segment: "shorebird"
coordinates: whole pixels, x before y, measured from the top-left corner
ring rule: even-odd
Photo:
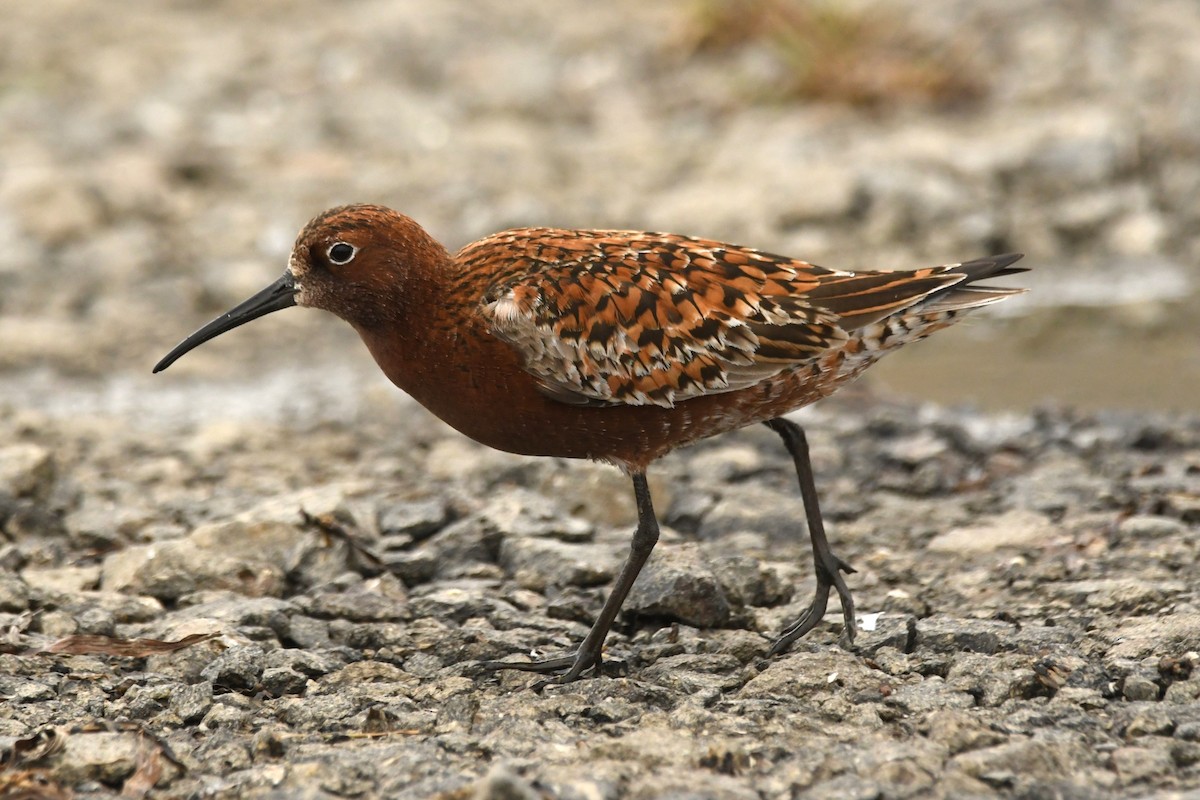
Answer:
[[[521,228],[490,235],[452,254],[409,217],[379,205],[350,205],[323,212],[301,230],[282,278],[186,338],[153,368],[158,373],[194,347],[260,316],[295,305],[328,310],[354,326],[386,377],[450,426],[486,446],[518,454],[599,460],[615,465],[631,476],[639,520],[628,553],[605,603],[579,649],[562,657],[530,662],[487,662],[488,668],[525,670],[553,675],[539,685],[570,682],[599,669],[606,636],[660,534],[645,473],[650,464],[678,446],[760,422],[779,434],[794,463],[805,508],[817,583],[811,605],[775,639],[769,654],[779,654],[821,622],[832,590],[838,593],[848,639],[855,635],[854,601],[843,576],[855,570],[832,551],[824,529],[804,430],[784,415],[832,393],[888,352],[951,324],[962,314],[1025,291],[979,283],[1025,270],[1012,267],[1019,253],[909,271],[843,271],[732,244],[680,235],[634,231]]]

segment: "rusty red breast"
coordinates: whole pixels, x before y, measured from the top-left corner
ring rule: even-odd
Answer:
[[[761,421],[779,433],[795,462],[812,542],[818,589],[809,608],[775,640],[770,653],[780,652],[821,621],[831,588],[839,594],[848,638],[854,635],[853,601],[841,573],[854,571],[832,552],[825,536],[803,430],[782,415],[830,394],[888,351],[950,325],[962,312],[988,305],[1025,290],[979,285],[985,279],[1014,274],[1015,254],[910,271],[838,271],[744,247],[674,234],[606,230],[518,229],[487,236],[452,255],[410,218],[380,205],[351,205],[317,215],[299,234],[283,278],[189,336],[154,367],[160,372],[190,349],[252,319],[295,304],[329,310],[353,325],[388,378],[457,430],[490,447],[521,454],[596,459],[616,464],[632,476],[639,518],[629,555],[589,635],[573,655],[537,662],[489,662],[490,667],[557,673],[554,682],[572,681],[599,664],[610,626],[659,536],[645,475],[648,464],[680,445]]]

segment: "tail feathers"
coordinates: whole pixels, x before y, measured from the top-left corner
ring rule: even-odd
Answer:
[[[1023,256],[1019,254],[1006,254],[962,263],[911,271],[843,273],[822,279],[819,285],[805,292],[805,299],[839,316],[842,327],[849,331],[859,330],[895,315],[921,311],[952,311],[986,305],[1025,290],[972,285],[979,281],[1026,271],[1011,265]]]
[[[847,354],[840,369],[842,379],[851,379],[888,352],[911,342],[919,340],[956,322],[964,311],[988,305],[1027,291],[1023,289],[976,285],[977,281],[1018,273],[1027,270],[1009,266],[1022,256],[1010,254],[935,269],[942,277],[950,280],[949,284],[927,293],[897,312],[856,327],[845,350]]]
[[[1024,293],[1027,289],[974,285],[978,281],[1029,271],[1027,268],[1009,266],[1021,258],[1023,254],[1006,254],[983,259],[979,259],[946,268],[949,274],[957,274],[966,276],[947,287],[931,293],[922,301],[914,305],[911,310],[924,314],[965,310],[986,306],[1012,296]]]

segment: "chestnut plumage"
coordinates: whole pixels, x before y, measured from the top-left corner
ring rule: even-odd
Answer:
[[[411,219],[384,206],[352,205],[323,212],[301,231],[282,279],[185,339],[154,368],[159,371],[200,343],[267,313],[293,305],[327,309],[352,324],[387,377],[459,432],[493,448],[521,454],[594,459],[616,464],[632,476],[639,519],[628,557],[587,638],[573,654],[540,662],[490,662],[487,666],[554,673],[556,682],[572,681],[600,665],[604,638],[658,538],[658,527],[644,473],[651,462],[681,445],[755,423],[765,423],[780,435],[796,466],[812,544],[818,589],[809,608],[773,642],[772,654],[784,650],[823,618],[831,589],[839,594],[848,638],[854,635],[853,601],[842,574],[854,571],[833,553],[826,541],[804,432],[784,415],[832,393],[889,351],[948,326],[964,313],[1025,291],[980,284],[987,279],[1018,273],[1014,254],[910,271],[840,271],[740,246],[680,235],[631,231],[524,228],[493,234],[451,254]]]

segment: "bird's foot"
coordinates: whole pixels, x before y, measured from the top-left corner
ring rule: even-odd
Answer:
[[[534,683],[530,688],[539,691],[549,685],[559,685],[571,683],[584,677],[590,677],[603,674],[617,676],[623,674],[627,667],[622,661],[604,661],[599,652],[591,653],[581,651],[567,656],[527,662],[499,661],[488,661],[481,664],[482,668],[488,670],[514,670],[544,674],[553,673],[561,673]]]
[[[855,613],[853,599],[842,573],[851,574],[856,571],[851,565],[830,552],[822,555],[816,563],[817,586],[812,603],[797,620],[786,628],[771,646],[768,655],[773,656],[786,651],[796,641],[813,629],[825,615],[831,589],[836,589],[842,608],[845,626],[844,634],[848,642],[853,642],[856,632]]]

